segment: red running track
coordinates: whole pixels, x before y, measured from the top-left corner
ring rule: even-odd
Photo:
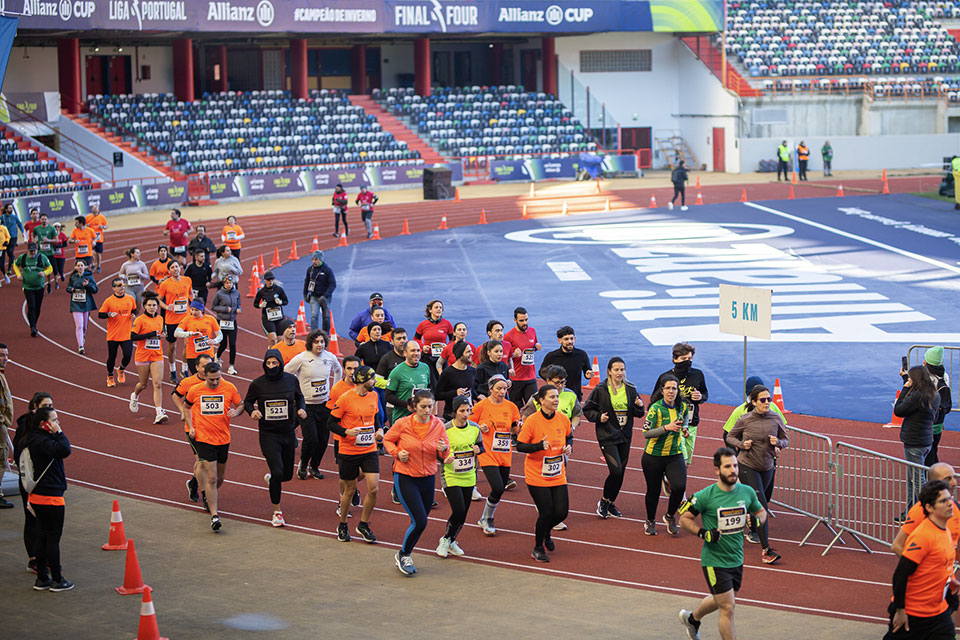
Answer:
[[[67,463],[71,482],[195,510],[186,499],[184,484],[193,463],[178,417],[162,427],[153,425],[149,391],[141,395],[145,407],[134,417],[126,405],[134,381],[107,390],[103,362],[106,352],[102,323],[92,319],[84,355],[77,354],[67,296],[62,290],[46,297],[38,338],[30,339],[18,286],[0,288],[0,318],[12,359],[7,371],[19,414],[33,391],[51,391],[75,451]],[[529,558],[536,511],[521,481],[518,489],[507,494],[497,516],[498,536],[485,538],[475,524],[481,507],[474,504],[459,542],[468,554],[464,560],[698,597],[705,592],[699,561],[700,540],[685,533],[671,539],[662,527],[655,539],[642,535],[644,485],[639,464],[640,448],[635,444],[619,504],[625,518],[601,521],[594,512],[606,472],[589,422],[579,428],[568,472],[571,500],[570,531],[555,534],[557,548],[549,565],[538,565]],[[775,566],[761,565],[758,546],[748,545],[742,602],[882,623],[895,559],[883,549],[872,555],[840,545],[825,558],[819,556],[831,537],[821,528],[802,549],[796,545],[813,523],[808,518],[777,510],[770,536],[785,558]],[[235,421],[226,485],[220,492],[224,515],[268,524],[271,511],[254,422],[245,416]],[[490,222],[518,218],[524,197],[474,199],[458,203],[419,203],[378,208],[376,217],[383,234],[398,229],[406,217],[413,232],[434,228],[441,212],[446,212],[450,226],[473,223],[481,206]],[[325,249],[334,244],[326,211],[284,214],[282,230],[277,232],[276,216],[247,217],[242,221],[248,238],[243,254],[247,274],[257,252],[267,259],[277,245],[284,257],[294,239],[303,253],[316,233]],[[325,480],[293,481],[285,485],[283,508],[288,527],[333,537],[336,527],[336,473],[330,452],[322,464]],[[872,424],[793,415],[791,424],[892,454],[901,450],[895,433]],[[696,456],[689,472],[688,495],[715,480],[709,455],[720,442],[721,426],[729,407],[705,405]],[[389,458],[382,458],[381,494],[372,525],[383,545],[397,546],[410,520],[389,498]],[[249,379],[258,375],[265,342],[258,329],[257,316],[247,311],[241,317],[239,375],[235,381],[243,392]],[[103,281],[124,261],[120,250],[138,243],[152,257],[151,247],[163,242],[159,228],[108,232]],[[418,548],[432,553],[450,511],[438,491],[438,506]],[[605,193],[622,209],[640,205],[647,191]],[[960,448],[960,438],[947,431],[940,449],[952,458]],[[205,513],[197,515],[197,536],[211,535]],[[514,478],[522,479],[522,459],[514,458]],[[724,188],[728,195],[739,197],[739,188]],[[165,399],[173,388],[164,383]]]

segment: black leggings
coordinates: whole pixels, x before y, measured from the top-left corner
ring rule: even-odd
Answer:
[[[54,274],[60,277],[61,280],[64,280],[64,276],[65,258],[61,257],[54,257],[51,262],[54,269]]]
[[[684,496],[686,485],[686,465],[682,453],[669,456],[657,456],[645,452],[642,457],[641,463],[647,487],[645,502],[647,514],[647,520],[652,521],[656,519],[657,508],[661,492],[662,480],[666,477],[670,485],[670,492],[667,511],[667,515],[675,516]]]
[[[681,205],[684,206],[685,204],[685,185],[682,183],[673,183],[674,191],[673,197],[670,202],[673,203],[679,194],[681,200]]]
[[[108,352],[106,363],[107,372],[109,376],[113,375],[118,350],[122,350],[122,357],[120,369],[125,370],[130,363],[133,352],[133,344],[131,340],[119,341],[115,341],[107,340]]]
[[[490,487],[490,491],[487,499],[490,504],[498,504],[505,490],[505,484],[509,481],[510,467],[504,466],[500,466],[488,465],[481,468],[485,476]]]
[[[776,466],[766,471],[760,471],[744,465],[740,466],[740,481],[754,489],[762,507],[766,510],[774,488],[774,479],[776,471]],[[768,521],[764,521],[757,531],[759,535],[762,547],[765,549],[769,547],[768,526]]]
[[[230,365],[233,366],[236,359],[237,329],[229,330],[225,330],[221,329],[224,338],[220,343],[217,352],[217,359],[220,359],[223,353],[227,350],[228,346],[230,351],[229,358]]]
[[[933,442],[923,464],[928,467],[938,462],[939,462],[938,455],[938,445],[941,439],[942,433],[933,434]]]
[[[621,489],[630,453],[630,442],[617,444],[600,445],[601,451],[608,467],[609,473],[604,483],[603,492],[603,498],[611,502],[615,501]]]
[[[533,379],[531,380],[514,380],[508,392],[508,398],[519,407],[524,406],[529,399],[538,391],[537,381]]]
[[[43,288],[35,290],[31,289],[23,289],[24,296],[26,300],[27,308],[27,318],[31,329],[36,330],[41,311],[44,294]]]
[[[550,533],[553,527],[566,519],[569,508],[568,488],[566,484],[549,487],[528,485],[529,492],[538,510],[538,517],[535,530],[535,548],[543,548],[544,540],[550,537]]]
[[[329,432],[328,425],[329,409],[323,404],[306,404],[307,418],[300,421],[301,431],[303,438],[301,454],[301,464],[318,469],[329,442]]]
[[[23,539],[26,552],[30,559],[36,558],[37,552],[37,542],[39,533],[38,528],[38,522],[36,516],[28,510],[28,494],[18,480],[18,486],[22,501],[22,506],[24,513]]]
[[[342,218],[344,228],[344,232],[349,236],[349,232],[347,220],[347,213],[348,212],[344,211],[340,213],[335,213],[335,231],[339,236],[339,231],[340,221]]]
[[[295,432],[283,433],[275,433],[267,431],[259,431],[259,437],[260,449],[267,463],[271,477],[269,483],[270,500],[273,505],[279,505],[281,498],[281,489],[282,483],[291,480],[293,476],[295,452],[297,444]]]
[[[5,274],[10,271],[13,271],[13,264],[15,260],[15,252],[17,245],[17,241],[13,238],[8,244],[5,250],[5,254],[8,262],[5,267],[3,257],[4,256],[0,255],[0,269]]]
[[[394,472],[394,488],[403,507],[411,518],[411,523],[404,536],[400,551],[404,555],[410,555],[415,547],[427,525],[429,513],[432,507],[435,484],[435,476],[416,477]]]
[[[465,487],[463,486],[451,486],[447,485],[445,493],[452,510],[451,516],[448,519],[446,529],[445,537],[451,541],[455,541],[466,519],[471,503],[474,486]]]
[[[36,556],[38,576],[46,577],[48,567],[54,581],[59,581],[63,579],[61,570],[59,545],[63,530],[65,511],[65,506],[32,504],[38,523],[37,554]]]

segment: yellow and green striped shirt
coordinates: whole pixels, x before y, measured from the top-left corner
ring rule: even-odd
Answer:
[[[661,399],[651,405],[647,413],[643,429],[647,431],[659,428],[676,421],[680,417],[684,415],[687,409],[687,405],[681,401],[673,408],[666,406]],[[661,436],[651,438],[647,441],[644,451],[649,454],[659,456],[669,456],[682,453],[681,444],[681,432],[668,432]]]

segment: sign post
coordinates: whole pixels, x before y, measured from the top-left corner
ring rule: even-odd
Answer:
[[[769,340],[771,332],[772,290],[732,285],[719,284],[719,332],[744,336],[743,375],[744,388],[747,376],[747,337]]]

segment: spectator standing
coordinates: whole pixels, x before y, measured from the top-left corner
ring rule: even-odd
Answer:
[[[5,367],[8,361],[9,353],[7,345],[0,342],[0,428],[3,432],[0,438],[0,455],[2,455],[2,464],[0,464],[0,480],[5,471],[9,469],[8,459],[13,453],[13,447],[9,437],[9,430],[13,425],[14,419],[12,394],[5,375]],[[6,509],[13,508],[13,504],[4,499],[1,486],[0,489],[0,509]]]
[[[922,466],[933,443],[933,425],[939,409],[940,397],[937,393],[936,386],[930,373],[923,366],[916,366],[907,371],[901,371],[901,375],[904,379],[904,384],[894,407],[894,415],[903,418],[899,435],[904,447],[904,459]],[[907,487],[906,506],[897,521],[901,522],[905,519],[906,509],[916,501],[920,487],[925,481],[925,469],[911,467],[907,473]]]
[[[799,169],[799,181],[807,181],[807,167],[809,159],[809,149],[802,140],[797,147],[797,154]]]
[[[928,370],[933,378],[940,400],[938,411],[934,421],[933,430],[933,440],[931,448],[926,457],[924,463],[928,467],[935,464],[939,461],[938,454],[938,447],[944,427],[945,416],[952,411],[952,394],[950,390],[950,384],[949,377],[943,366],[943,346],[936,346],[927,349],[925,353],[923,367]]]
[[[833,150],[828,139],[822,147],[821,151],[823,166],[823,172],[824,176],[832,176],[832,168]]]
[[[791,154],[786,140],[783,140],[779,146],[778,145],[777,154],[778,163],[777,176],[778,182],[781,181],[781,171],[784,180],[789,180],[789,165],[791,158]]]
[[[332,294],[336,287],[336,281],[334,271],[323,260],[323,251],[317,250],[312,253],[312,263],[306,272],[303,289],[303,298],[310,306],[311,311],[310,324],[311,329],[320,328],[329,335],[330,327],[330,316],[329,307],[332,300]],[[322,328],[317,324],[321,321],[319,317],[322,312]]]

